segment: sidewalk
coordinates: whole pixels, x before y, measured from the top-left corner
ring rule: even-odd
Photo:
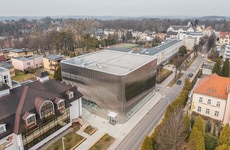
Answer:
[[[83,108],[83,113],[82,118],[88,123],[93,126],[98,128],[98,129],[93,135],[89,136],[81,133],[83,131],[78,131],[78,133],[87,138],[83,143],[78,146],[75,150],[86,150],[93,146],[105,133],[109,133],[108,134],[116,139],[114,143],[109,147],[109,150],[114,150],[120,143],[128,134],[142,119],[149,111],[152,107],[154,107],[157,102],[162,98],[161,94],[159,92],[155,92],[155,95],[152,97],[150,99],[144,106],[129,119],[126,123],[122,124],[111,125],[108,120],[105,119],[95,115]]]

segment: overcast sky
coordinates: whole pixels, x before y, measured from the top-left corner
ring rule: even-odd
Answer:
[[[67,16],[71,15],[82,16],[209,16],[213,15],[224,16],[230,16],[230,0],[0,0],[0,16]]]

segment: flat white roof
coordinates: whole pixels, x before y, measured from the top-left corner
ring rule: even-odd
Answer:
[[[90,53],[76,57],[68,59],[69,60],[63,60],[62,63],[68,64],[81,67],[83,68],[87,68],[93,70],[104,72],[117,75],[123,75],[127,74],[156,59],[156,57],[139,54],[135,54],[131,53],[114,51],[108,50],[101,50],[96,52]]]

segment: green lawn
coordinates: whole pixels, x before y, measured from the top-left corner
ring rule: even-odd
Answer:
[[[15,76],[11,78],[13,79],[11,80],[15,80],[20,82],[31,79],[35,79],[35,76],[34,75],[29,73],[27,74],[24,73],[24,72],[17,70],[15,70]]]
[[[85,128],[84,132],[90,135],[91,135],[96,132],[97,129],[93,127],[90,125],[89,126]]]
[[[75,146],[76,145],[80,143],[84,140],[84,137],[83,137],[79,135],[74,132],[71,132],[63,137],[65,138],[64,141],[65,149],[68,150],[69,150]],[[45,150],[60,150],[64,149],[62,147],[62,139],[59,139],[58,141],[54,143],[47,149]]]
[[[166,69],[165,70],[164,68],[160,70],[160,73],[158,73],[156,79],[158,83],[160,83],[166,79],[172,72],[170,70]]]
[[[97,143],[92,146],[89,150],[107,150],[109,147],[115,140],[113,137],[107,134],[105,134]]]

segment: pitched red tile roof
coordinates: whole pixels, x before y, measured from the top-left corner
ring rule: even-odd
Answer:
[[[29,112],[25,112],[23,116],[22,117],[23,120],[27,120],[25,119],[31,114]]]
[[[230,78],[225,77],[221,77],[216,74],[213,74],[211,75],[199,80],[197,85],[194,90],[194,93],[197,93],[210,96],[219,98],[223,99],[227,99],[228,93],[227,95],[227,90],[230,90]]]
[[[209,26],[204,29],[205,30],[212,30],[212,28],[213,27]]]
[[[230,38],[230,32],[220,32],[220,38],[225,38],[227,34]]]
[[[2,61],[6,61],[6,59],[4,55],[0,55],[0,59],[1,63]]]

